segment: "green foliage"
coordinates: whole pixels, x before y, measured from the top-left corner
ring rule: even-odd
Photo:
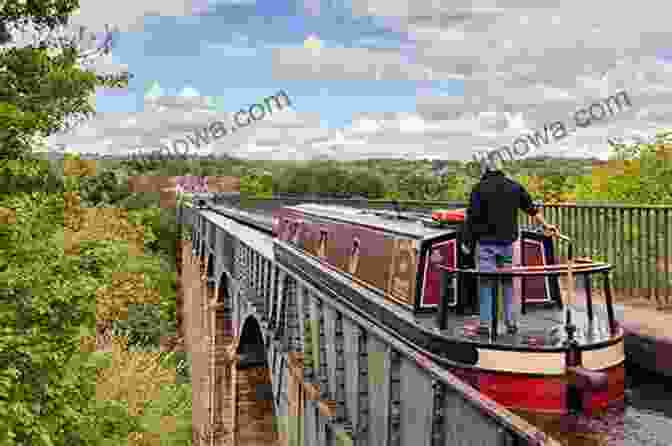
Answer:
[[[3,331],[0,341],[0,399],[9,403],[0,405],[0,438],[7,439],[7,445],[90,445],[123,444],[130,431],[143,431],[139,420],[129,415],[123,402],[96,399],[96,373],[98,366],[94,354],[79,353],[82,327],[95,326],[96,290],[111,282],[112,273],[119,271],[143,271],[149,284],[161,290],[162,302],[148,314],[142,314],[149,323],[133,312],[125,330],[134,341],[155,344],[157,336],[174,334],[176,276],[168,270],[160,257],[130,256],[124,242],[109,240],[86,240],[80,243],[80,256],[65,255],[63,225],[64,197],[62,193],[16,192],[0,196],[0,207],[15,211],[16,223],[0,225],[0,290],[0,325]],[[169,223],[163,230],[160,209],[141,209],[131,211],[130,219],[144,225],[149,242],[172,232]],[[10,161],[2,161],[3,170],[16,177],[37,178],[50,170],[44,161]]]
[[[50,167],[48,162],[44,160],[34,159],[27,159],[22,161],[8,159],[4,160],[0,160],[0,194],[43,192],[57,193],[64,191],[64,186],[62,178]]]
[[[66,24],[70,14],[80,7],[78,0],[65,0],[35,1],[29,2],[14,0],[4,0],[1,12],[4,20],[20,24],[25,24],[29,16],[38,28],[48,28],[52,29],[58,25]]]
[[[594,169],[590,177],[583,178],[576,183],[577,198],[582,200],[599,201],[613,201],[632,204],[672,204],[672,161],[671,152],[672,132],[663,132],[658,134],[654,142],[650,144],[638,144],[628,145],[611,143],[611,159],[607,165]]]
[[[175,332],[175,325],[174,320],[167,320],[163,319],[159,308],[154,304],[130,304],[128,318],[125,320],[117,320],[113,321],[113,335],[128,337],[128,342],[129,350],[158,350],[161,337]]]
[[[191,363],[188,352],[184,351],[174,351],[165,355],[165,358],[163,362],[164,366],[168,368],[172,368],[176,370],[176,384],[191,383]]]
[[[183,224],[181,227],[181,240],[186,240],[191,241],[192,237],[192,226],[187,224]]]
[[[6,196],[0,204],[17,210],[17,224],[3,226],[2,259],[8,259],[0,276],[0,318],[3,331],[0,341],[0,398],[11,402],[8,406],[0,405],[0,438],[11,438],[7,444],[64,445],[87,444],[122,444],[129,432],[144,430],[137,419],[129,416],[123,403],[115,401],[99,401],[96,397],[95,379],[97,367],[94,354],[79,353],[82,327],[95,325],[95,290],[111,280],[112,273],[123,270],[144,272],[150,286],[161,290],[162,301],[159,306],[151,305],[132,307],[128,320],[119,322],[115,328],[131,338],[133,345],[141,347],[156,347],[160,336],[175,334],[175,275],[165,271],[159,258],[131,256],[122,242],[105,240],[90,240],[82,242],[79,256],[65,256],[62,247],[62,220],[63,198],[61,194],[34,193]],[[174,438],[187,438],[183,431]]]
[[[60,129],[65,118],[72,114],[80,114],[89,115],[93,113],[93,108],[87,99],[94,90],[96,85],[95,75],[84,72],[75,66],[75,53],[67,52],[52,58],[47,55],[46,49],[27,48],[12,48],[3,52],[0,58],[3,68],[0,74],[0,118],[0,144],[2,148],[2,155],[8,158],[23,159],[31,149],[31,141],[34,136],[46,136]]]
[[[248,197],[261,198],[268,198],[272,197],[273,191],[273,178],[269,173],[265,172],[258,173],[254,172],[250,172],[240,178],[240,194]]]
[[[173,385],[168,385],[162,388],[160,397],[150,403],[140,422],[144,430],[152,432],[161,432],[161,444],[168,446],[190,446],[192,438],[192,425],[191,421],[192,405],[192,395],[191,386],[186,384],[177,383]],[[174,417],[177,421],[174,432],[170,432],[163,428],[161,422],[161,417]]]
[[[157,208],[150,209],[137,212],[145,216],[142,223],[146,230],[145,234],[145,244],[151,249],[153,253],[162,253],[160,254],[174,263],[176,256],[176,241],[178,237],[178,228],[176,210],[175,208]]]
[[[115,445],[126,444],[129,433],[144,430],[141,420],[130,416],[126,404],[117,400],[101,401],[96,396],[98,373],[106,359],[99,354],[82,352],[82,336],[93,336],[96,322],[96,292],[111,282],[112,273],[134,268],[147,273],[147,281],[164,291],[166,298],[151,315],[161,330],[174,331],[175,279],[158,258],[129,256],[127,244],[121,241],[85,240],[80,245],[80,255],[65,255],[66,233],[64,229],[65,191],[82,191],[84,206],[113,206],[122,203],[130,194],[124,189],[125,179],[108,170],[92,177],[64,176],[64,162],[49,162],[43,154],[31,153],[42,143],[39,139],[63,128],[65,119],[77,115],[90,116],[94,111],[89,99],[96,86],[106,82],[78,68],[77,51],[72,48],[52,52],[54,45],[42,39],[36,47],[5,49],[0,56],[0,147],[0,216],[4,220],[0,226],[0,418],[0,445],[42,446]],[[10,24],[37,24],[39,30],[48,30],[67,22],[68,15],[79,6],[75,0],[40,0],[25,2],[6,0],[1,7],[0,40],[4,43],[11,39],[5,28]],[[155,341],[155,327],[140,323],[140,317],[133,313],[136,331],[128,330],[138,342]],[[164,228],[154,214],[146,226],[150,242],[172,231]],[[182,403],[190,405],[191,394],[182,388],[179,393]],[[182,424],[191,423],[190,408],[185,414]],[[69,161],[80,157],[68,154]]]
[[[0,56],[0,154],[4,158],[25,159],[34,147],[37,139],[67,128],[67,117],[91,117],[95,111],[89,99],[97,86],[109,83],[103,79],[98,79],[94,73],[81,69],[76,42],[55,41],[49,33],[68,23],[68,16],[79,8],[78,0],[36,0],[32,1],[6,0],[1,3],[0,44],[8,43],[13,37],[6,31],[11,24],[25,30],[34,25],[36,44],[20,48],[4,48]],[[121,86],[127,85],[127,79],[122,75],[116,82]]]
[[[383,197],[385,190],[385,185],[382,179],[375,171],[360,168],[348,169],[335,161],[316,161],[308,163],[285,167],[277,177],[273,174],[273,192],[278,193],[301,194],[344,194],[360,195],[372,198],[378,198]]]
[[[218,160],[206,159],[163,159],[143,158],[142,160],[126,159],[119,162],[115,167],[115,171],[122,171],[126,172],[128,176],[147,175],[172,176],[184,176],[188,175],[199,176],[244,176],[249,169],[244,161],[239,160],[232,158]]]
[[[0,438],[8,438],[8,444],[54,445],[93,444],[104,424],[114,413],[115,421],[107,424],[115,429],[132,425],[133,421],[127,416],[121,416],[118,407],[106,406],[94,407],[96,370],[79,351],[81,327],[95,325],[95,292],[101,283],[93,275],[83,274],[79,258],[64,255],[60,227],[62,229],[63,195],[35,192],[9,195],[0,200],[0,206],[16,209],[16,224],[4,226],[1,258],[9,260],[0,274],[0,289],[4,290],[0,311],[0,317],[3,334],[0,338],[0,379],[2,391],[0,397],[9,404],[0,406]],[[66,437],[66,432],[77,432],[79,439]],[[76,367],[67,367],[74,361],[78,362]]]
[[[348,180],[345,192],[354,195],[364,196],[371,199],[376,199],[384,197],[386,188],[384,181],[376,172],[362,169],[358,169],[350,172],[348,176]]]
[[[142,207],[133,202],[132,199],[137,199],[144,194],[132,194],[128,189],[128,182],[118,173],[112,170],[100,170],[95,176],[89,176],[81,178],[80,189],[80,193],[82,201],[82,207],[109,207],[114,206],[127,208]]]

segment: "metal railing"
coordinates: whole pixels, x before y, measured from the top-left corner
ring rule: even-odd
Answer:
[[[670,250],[671,246],[672,206],[659,206],[567,203],[569,204],[548,204],[541,206],[546,220],[560,226],[562,230],[574,239],[575,254],[609,262],[615,266],[613,286],[618,294],[645,298],[656,301],[660,306],[672,304],[672,284],[670,275],[671,263]],[[560,258],[567,258],[567,246],[558,246]],[[521,221],[526,220],[525,216],[521,214]]]

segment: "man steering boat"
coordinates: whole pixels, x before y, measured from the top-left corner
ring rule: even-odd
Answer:
[[[557,226],[546,223],[539,208],[535,206],[530,195],[522,185],[504,174],[502,160],[489,157],[482,160],[480,166],[482,177],[472,190],[469,205],[466,212],[463,237],[466,243],[462,248],[467,252],[476,251],[475,258],[479,271],[494,272],[497,267],[513,267],[513,244],[519,237],[519,230],[517,222],[517,213],[519,209],[527,213],[537,223],[543,226],[545,232],[556,235],[560,233]],[[489,335],[493,318],[493,301],[497,278],[479,277],[480,323],[478,333]],[[504,298],[504,319],[508,334],[517,333],[517,324],[513,309],[513,282],[511,277],[503,277],[502,281]]]

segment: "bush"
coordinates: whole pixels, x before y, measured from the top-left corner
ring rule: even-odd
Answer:
[[[129,350],[158,350],[161,337],[171,335],[175,333],[175,323],[172,321],[167,321],[162,318],[159,306],[152,304],[130,304],[127,320],[113,320],[113,335],[119,337],[127,337]]]

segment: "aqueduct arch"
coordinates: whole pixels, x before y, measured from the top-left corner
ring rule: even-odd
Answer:
[[[272,379],[266,355],[266,350],[260,324],[257,318],[253,314],[245,317],[236,351],[238,359],[236,367],[236,429],[234,438],[240,445],[274,444],[277,437],[275,423]]]
[[[207,278],[210,279],[214,278],[214,256],[211,254],[208,255],[207,268]]]
[[[187,332],[194,363],[194,377],[198,382],[194,387],[199,405],[194,411],[195,429],[194,444],[222,445],[227,444],[271,444],[277,432],[273,426],[274,412],[272,381],[259,308],[255,308],[255,304],[265,310],[266,303],[255,293],[258,276],[246,274],[234,278],[230,263],[222,255],[211,252],[207,238],[198,233],[194,236],[190,252],[192,268],[185,268],[184,274],[193,276],[198,284],[185,290],[189,295],[181,310],[189,313]],[[246,269],[253,259],[251,250],[244,259],[237,259]]]
[[[203,241],[199,241],[197,251],[198,260],[201,274],[204,272],[204,267],[206,259],[205,254],[205,250],[204,243]]]
[[[217,288],[216,303],[214,314],[215,322],[214,326],[215,328],[215,343],[218,348],[227,348],[232,345],[236,335],[234,320],[234,302],[231,296],[231,280],[226,272],[222,272],[219,279]]]
[[[266,367],[266,351],[263,336],[260,325],[256,318],[250,314],[243,324],[236,351],[240,358],[239,364],[239,368],[258,367]]]

